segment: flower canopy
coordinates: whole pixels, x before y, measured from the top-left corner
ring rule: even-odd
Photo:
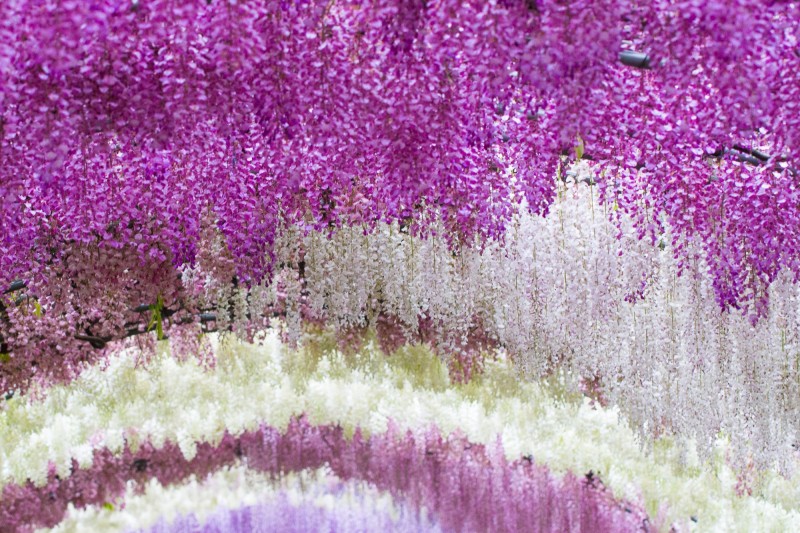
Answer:
[[[177,361],[195,360],[213,377],[228,353],[210,340],[256,346],[269,329],[297,358],[286,379],[303,381],[322,356],[308,346],[333,336],[323,352],[358,359],[377,350],[386,356],[420,348],[441,364],[439,379],[453,390],[483,387],[487,369],[502,361],[513,375],[501,389],[536,380],[556,397],[617,410],[649,451],[674,437],[708,463],[724,447],[739,498],[765,488],[754,480],[768,471],[792,475],[800,420],[800,2],[773,0],[464,0],[3,0],[0,11],[0,391],[6,399],[0,414],[9,416],[19,401],[31,408],[123,354],[147,370],[166,351]],[[1,461],[0,529],[69,523],[69,507],[108,505],[155,478],[165,487],[251,463],[251,470],[274,477],[309,468],[337,478],[340,495],[387,493],[395,508],[362,515],[328,514],[297,504],[314,527],[382,527],[395,517],[404,529],[477,530],[544,530],[666,527],[688,519],[646,503],[612,496],[595,473],[556,475],[543,464],[507,455],[508,441],[496,444],[414,426],[410,433],[343,434],[338,426],[306,419],[317,406],[299,401],[288,427],[275,427],[266,411],[240,425],[230,413],[209,433],[172,433],[168,422],[155,432],[144,419],[116,429],[117,446],[104,441],[110,425],[76,437],[66,452],[37,451],[46,469],[22,474],[11,451]],[[209,523],[227,524],[289,516],[287,491],[219,513]],[[201,526],[192,509],[175,522],[175,531]],[[386,471],[392,461],[413,466],[410,479]],[[431,480],[442,473],[460,481],[447,491]],[[17,442],[20,450],[37,447],[35,432]],[[147,525],[161,532],[172,526],[157,520]],[[453,512],[456,500],[475,514]]]

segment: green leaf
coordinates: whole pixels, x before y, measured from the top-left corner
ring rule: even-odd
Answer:
[[[155,327],[158,340],[162,340],[166,337],[164,336],[162,310],[164,306],[163,299],[160,294],[157,298],[156,304],[150,305],[151,315],[147,328],[148,332]]]
[[[585,150],[585,145],[583,140],[579,135],[577,138],[578,143],[576,147],[575,146],[576,159],[579,160],[583,157]]]

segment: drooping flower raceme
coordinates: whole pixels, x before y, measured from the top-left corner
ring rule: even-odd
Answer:
[[[798,274],[797,99],[800,87],[797,2],[637,2],[409,1],[336,2],[330,5],[277,2],[247,3],[109,0],[47,4],[31,0],[9,0],[0,7],[0,287],[22,278],[44,315],[36,322],[0,311],[0,350],[6,363],[0,372],[12,388],[26,388],[32,380],[69,380],[94,355],[87,349],[146,325],[149,319],[130,310],[156,304],[160,295],[175,322],[195,319],[201,310],[175,278],[202,255],[204,224],[220,231],[224,260],[244,286],[269,277],[276,266],[275,238],[282,227],[324,230],[346,227],[370,231],[383,221],[423,235],[437,228],[451,248],[505,237],[518,210],[546,213],[556,196],[555,180],[576,157],[594,160],[603,203],[631,216],[639,235],[658,239],[667,226],[685,263],[700,248],[709,266],[714,297],[723,308],[751,307],[755,317],[766,316],[769,288],[785,270]],[[623,48],[649,53],[649,71],[628,67],[617,61]]]
[[[480,249],[467,247],[454,254],[442,237],[414,238],[393,225],[383,226],[366,235],[356,229],[341,229],[331,237],[312,232],[302,242],[304,283],[293,288],[286,298],[305,303],[289,310],[290,321],[315,320],[330,324],[342,334],[372,328],[386,352],[406,342],[428,343],[453,364],[474,353],[479,360],[500,347],[530,379],[565,371],[576,381],[592,382],[607,402],[619,406],[647,442],[664,433],[697,438],[706,452],[722,431],[743,457],[751,456],[763,467],[792,458],[800,412],[800,375],[795,363],[800,335],[800,293],[787,271],[771,284],[768,315],[754,325],[749,314],[732,310],[721,313],[714,299],[715,280],[698,241],[690,243],[677,253],[670,233],[661,234],[657,245],[638,239],[635,223],[625,216],[610,222],[611,207],[596,204],[594,188],[579,184],[562,187],[547,217],[518,215],[502,243],[489,243]],[[274,300],[279,283],[252,290],[252,302]],[[286,238],[287,243],[299,238],[295,232]],[[292,268],[279,275],[289,280]],[[251,315],[262,313],[256,304]]]

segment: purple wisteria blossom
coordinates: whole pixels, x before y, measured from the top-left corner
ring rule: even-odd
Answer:
[[[0,10],[0,290],[21,278],[38,306],[35,311],[4,300],[0,309],[0,383],[4,389],[25,389],[32,380],[68,380],[100,354],[89,350],[144,326],[131,309],[163,301],[176,324],[197,319],[198,304],[176,277],[202,255],[204,228],[211,227],[223,237],[220,260],[234,267],[224,283],[245,286],[272,276],[279,228],[330,230],[349,225],[370,231],[378,221],[396,222],[405,230],[423,235],[440,226],[453,250],[502,236],[519,208],[545,214],[555,195],[555,180],[576,157],[593,161],[602,198],[617,216],[632,215],[642,236],[658,242],[669,225],[680,257],[687,242],[698,241],[704,249],[721,309],[743,308],[755,320],[766,312],[768,289],[782,268],[800,275],[800,193],[797,185],[800,85],[800,8],[796,2],[755,0],[710,1],[469,0],[336,2],[131,0],[66,1],[6,0]],[[646,70],[623,65],[617,56],[627,49],[647,54]]]
[[[276,499],[257,505],[234,509],[220,509],[200,521],[195,515],[180,516],[171,522],[162,520],[141,533],[230,533],[273,532],[298,533],[315,532],[346,533],[386,531],[409,533],[424,532],[441,533],[441,529],[435,524],[423,519],[420,513],[400,507],[396,517],[387,511],[371,508],[369,498],[363,495],[342,505],[339,501],[334,508],[329,509],[307,502],[293,504],[285,494],[281,493]]]

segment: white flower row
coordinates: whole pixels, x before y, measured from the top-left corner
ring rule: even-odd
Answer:
[[[42,401],[13,398],[0,413],[0,461],[3,484],[28,479],[43,483],[49,461],[54,463],[62,476],[68,475],[72,457],[85,466],[91,462],[93,449],[106,446],[120,451],[125,443],[177,441],[186,457],[193,456],[196,441],[217,441],[226,430],[235,434],[262,423],[284,427],[291,417],[306,412],[313,423],[341,423],[348,432],[359,426],[370,432],[385,432],[389,418],[402,428],[424,430],[435,424],[442,432],[462,431],[472,442],[495,443],[499,435],[510,459],[531,454],[536,462],[560,472],[597,472],[617,496],[643,502],[650,513],[666,512],[667,520],[685,522],[693,515],[707,527],[733,528],[767,524],[787,530],[800,529],[800,484],[764,471],[752,497],[737,497],[735,476],[724,460],[725,446],[719,443],[711,464],[700,464],[696,454],[682,454],[682,447],[658,440],[650,455],[641,449],[634,432],[621,422],[616,409],[595,409],[588,404],[555,398],[550,388],[522,382],[506,362],[491,363],[482,379],[465,386],[447,386],[441,363],[420,347],[387,358],[368,349],[354,359],[332,353],[321,358],[300,352],[285,351],[272,335],[258,345],[226,340],[217,348],[218,362],[215,370],[205,370],[193,361],[179,362],[165,354],[152,361],[147,369],[136,369],[132,355],[126,352],[112,358],[106,368],[93,368],[72,384],[51,389]]]

